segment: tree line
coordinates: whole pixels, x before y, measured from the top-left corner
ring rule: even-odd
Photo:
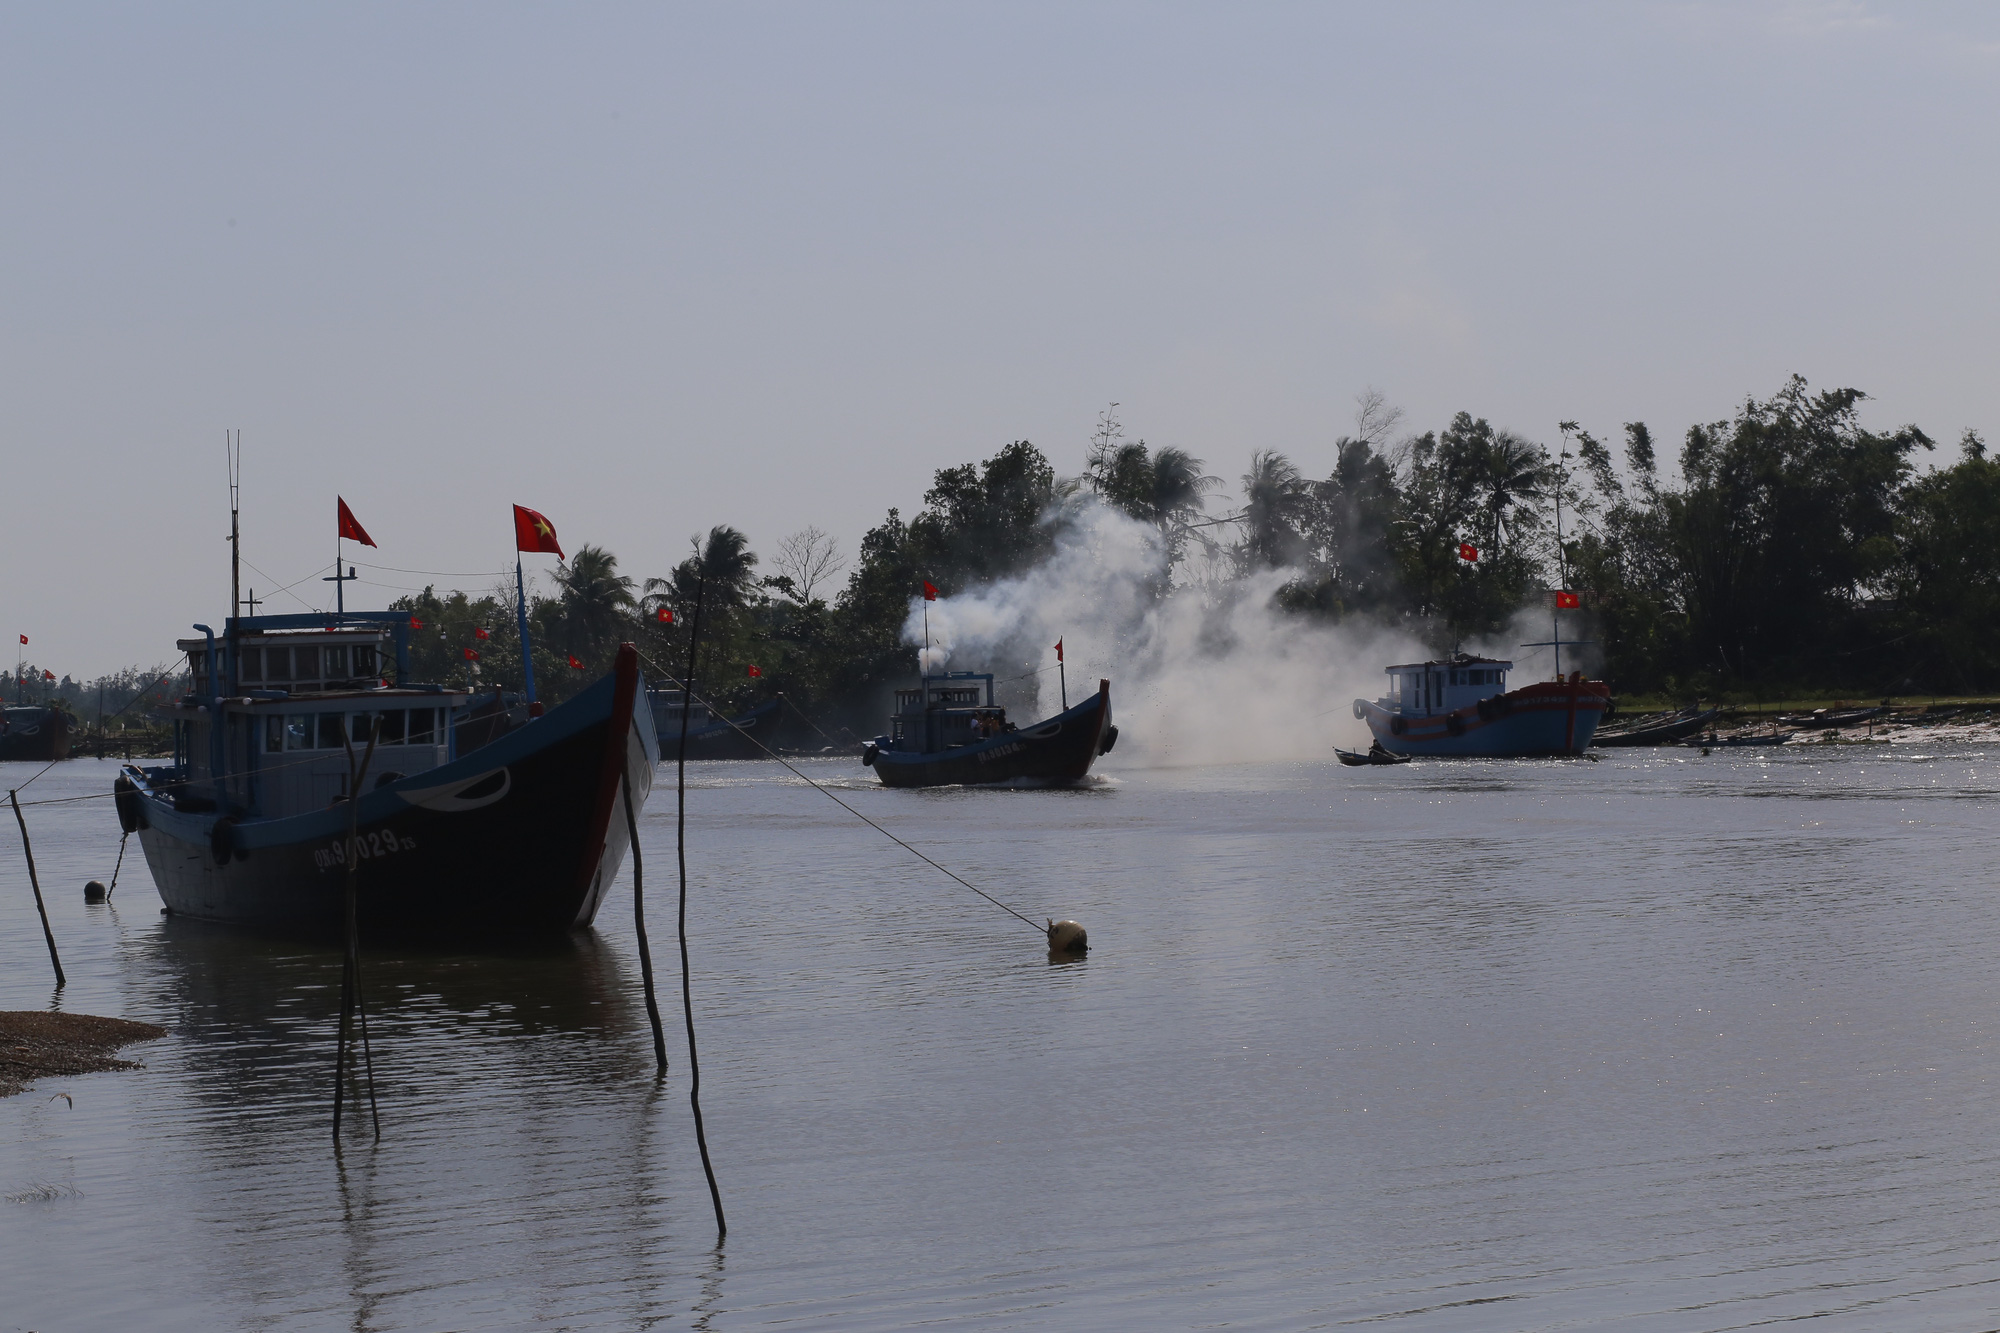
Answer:
[[[1075,475],[1063,475],[1033,443],[1016,439],[982,461],[938,470],[915,511],[891,508],[847,561],[817,528],[790,535],[764,560],[735,526],[712,526],[664,576],[636,581],[601,547],[582,546],[529,608],[538,687],[557,700],[603,672],[618,642],[636,641],[655,675],[680,675],[698,588],[703,602],[703,643],[696,688],[725,707],[743,707],[783,690],[801,709],[856,732],[877,729],[889,688],[916,673],[916,652],[902,637],[912,598],[927,580],[946,596],[1027,571],[1048,559],[1088,505],[1103,504],[1153,531],[1160,560],[1144,596],[1216,598],[1219,589],[1257,587],[1275,614],[1310,624],[1401,628],[1438,651],[1504,643],[1523,612],[1547,612],[1558,589],[1578,595],[1563,634],[1592,641],[1617,692],[1691,698],[1821,692],[1982,692],[2000,684],[2000,467],[1969,430],[1954,462],[1919,470],[1935,442],[1915,425],[1882,432],[1863,425],[1857,389],[1813,390],[1796,376],[1775,393],[1687,431],[1676,459],[1666,460],[1643,421],[1600,432],[1566,421],[1540,442],[1462,411],[1441,428],[1413,434],[1379,394],[1364,395],[1352,430],[1333,440],[1331,471],[1312,478],[1276,448],[1253,452],[1234,492],[1189,451],[1127,439],[1113,409],[1102,414]],[[486,596],[428,591],[397,603],[426,624],[413,646],[420,677],[518,690],[521,672],[510,588]]]

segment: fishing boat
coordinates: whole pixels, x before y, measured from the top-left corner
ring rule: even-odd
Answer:
[[[684,706],[688,712],[686,723],[687,759],[696,760],[748,759],[762,757],[765,747],[775,748],[775,734],[782,715],[783,699],[773,698],[729,718],[696,699],[690,703],[676,681],[649,689],[649,705],[657,726],[657,743],[663,752],[680,746]]]
[[[1639,746],[1655,746],[1673,743],[1713,725],[1721,710],[1717,707],[1705,710],[1691,707],[1641,719],[1614,732],[1607,732],[1600,728],[1591,743],[1597,748]]]
[[[1704,737],[1695,737],[1681,741],[1683,745],[1707,748],[1766,747],[1786,744],[1795,736],[1795,732],[1789,731],[1764,734],[1745,734],[1719,735],[1712,730]]]
[[[454,939],[500,935],[556,935],[591,924],[627,851],[626,792],[637,808],[649,793],[659,748],[635,648],[622,646],[610,673],[559,706],[507,728],[479,727],[466,691],[408,680],[408,612],[342,613],[226,618],[224,632],[181,641],[192,669],[191,691],[168,708],[175,748],[169,765],[124,765],[115,786],[120,827],[137,836],[163,902],[176,915],[261,927],[319,930],[335,927],[343,914],[350,826],[355,826],[358,920],[364,931]]]
[[[1508,690],[1506,680],[1513,662],[1456,653],[1448,658],[1388,667],[1390,690],[1378,700],[1355,699],[1353,716],[1367,723],[1378,745],[1394,754],[1463,757],[1519,757],[1581,755],[1588,747],[1611,697],[1605,681],[1584,681],[1581,672]]]
[[[923,787],[959,784],[991,784],[1022,780],[1051,783],[1072,783],[1085,777],[1096,758],[1112,750],[1119,732],[1112,722],[1109,680],[1100,680],[1099,690],[1083,702],[1024,729],[1010,723],[994,699],[994,677],[988,673],[944,672],[922,675],[916,688],[897,691],[890,731],[864,744],[862,759],[888,787]]]
[[[71,742],[71,717],[63,709],[51,706],[16,706],[0,708],[0,761],[51,761],[69,757]]]
[[[1336,747],[1335,752],[1337,758],[1344,766],[1360,766],[1395,765],[1410,762],[1411,756],[1394,754],[1384,749],[1378,744],[1372,744],[1367,751],[1359,752],[1343,750]]]

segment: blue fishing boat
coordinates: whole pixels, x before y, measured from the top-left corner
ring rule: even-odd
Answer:
[[[1391,688],[1381,699],[1353,701],[1353,716],[1367,723],[1378,745],[1394,754],[1460,757],[1519,757],[1580,755],[1587,749],[1609,703],[1611,690],[1603,681],[1585,681],[1580,673],[1511,690],[1505,684],[1512,662],[1460,654],[1449,658],[1387,667]]]
[[[1112,722],[1109,680],[1100,680],[1099,690],[1084,702],[1024,729],[1008,722],[993,698],[994,677],[988,673],[945,672],[921,675],[917,688],[896,691],[897,708],[889,731],[864,745],[863,760],[886,786],[903,787],[999,783],[1022,780],[1054,784],[1075,782],[1085,777],[1097,757],[1112,750],[1119,732]]]
[[[468,692],[408,679],[408,612],[346,613],[229,618],[223,632],[181,642],[192,667],[192,690],[168,709],[176,745],[169,765],[124,765],[116,784],[120,827],[137,836],[164,904],[173,914],[260,927],[333,929],[342,917],[351,819],[356,825],[357,920],[373,936],[394,932],[445,938],[559,934],[591,923],[628,849],[624,797],[644,803],[658,757],[656,733],[633,646],[621,646],[612,671],[571,699],[512,728],[477,727]]]
[[[70,715],[57,706],[23,705],[0,708],[0,760],[51,761],[69,757],[72,733]]]

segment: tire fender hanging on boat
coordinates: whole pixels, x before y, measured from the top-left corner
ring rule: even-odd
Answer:
[[[226,866],[232,858],[241,854],[236,845],[235,832],[237,822],[233,817],[225,816],[216,820],[210,831],[210,848],[218,866]]]

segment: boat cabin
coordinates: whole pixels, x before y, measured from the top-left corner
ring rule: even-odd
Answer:
[[[349,795],[348,741],[359,755],[372,735],[377,746],[364,782],[371,787],[440,766],[456,756],[456,726],[470,697],[465,691],[408,682],[408,613],[346,614],[338,619],[316,615],[248,617],[231,620],[221,638],[201,625],[205,637],[178,641],[191,662],[192,690],[168,709],[174,730],[176,803],[186,809],[218,809],[239,818],[279,818],[325,808]]]
[[[887,748],[920,753],[935,753],[980,741],[1016,728],[1006,722],[1004,710],[994,704],[994,678],[990,673],[946,672],[921,676],[918,688],[896,690],[896,710],[892,716]]]
[[[1388,666],[1389,690],[1378,705],[1391,714],[1424,717],[1452,712],[1506,692],[1506,676],[1513,662],[1457,654],[1452,658],[1421,663]]]

